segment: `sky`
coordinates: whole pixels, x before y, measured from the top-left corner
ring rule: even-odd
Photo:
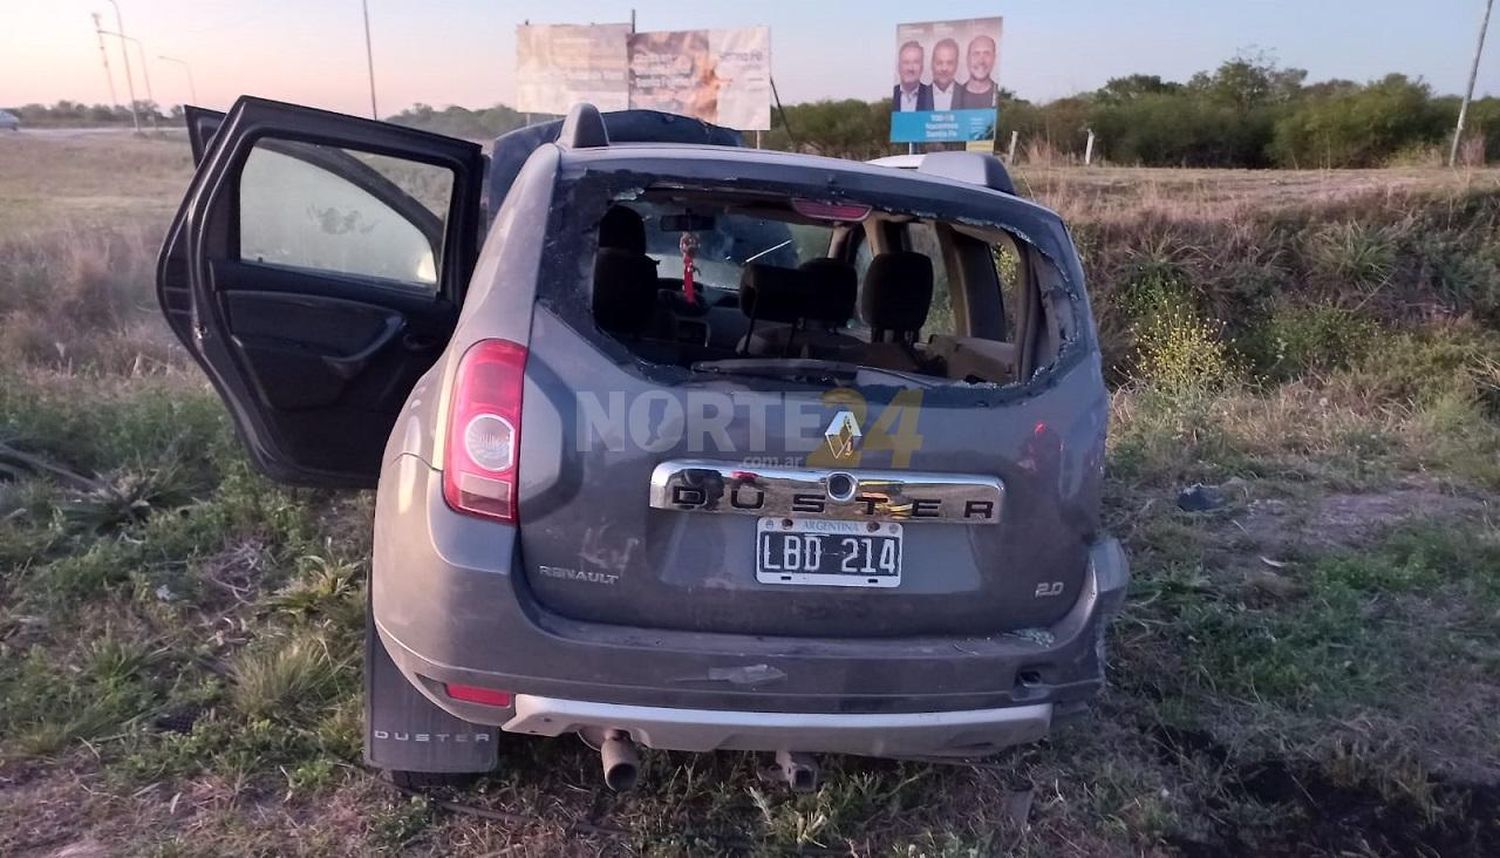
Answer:
[[[1283,66],[1306,68],[1312,81],[1336,77],[1367,81],[1393,71],[1423,77],[1442,93],[1463,91],[1484,0],[1048,0],[904,0],[767,0],[687,3],[680,0],[635,0],[637,27],[640,31],[765,25],[771,27],[773,76],[784,102],[851,97],[874,99],[891,92],[896,23],[1003,15],[998,81],[1027,99],[1045,100],[1096,88],[1112,77],[1140,72],[1180,81],[1241,51],[1265,50]],[[141,41],[129,55],[138,98],[145,98],[146,76],[156,101],[165,106],[191,100],[185,67],[157,58],[165,54],[188,62],[202,106],[225,108],[241,93],[368,115],[369,99],[360,0],[117,0],[126,33]],[[632,3],[573,0],[524,3],[504,0],[369,0],[378,108],[384,116],[415,103],[480,107],[511,100],[515,28],[519,23],[605,23],[629,21]],[[106,29],[116,30],[115,9],[108,0],[0,0],[0,105],[69,100],[108,103],[110,93],[90,12],[100,12]],[[1476,93],[1500,93],[1500,34],[1496,34],[1480,69]],[[127,94],[118,41],[110,40],[108,57],[121,103]]]

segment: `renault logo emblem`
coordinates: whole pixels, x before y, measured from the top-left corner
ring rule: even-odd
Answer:
[[[863,434],[855,417],[851,411],[843,410],[837,413],[825,431],[825,438],[831,453],[836,459],[850,457],[859,444]]]

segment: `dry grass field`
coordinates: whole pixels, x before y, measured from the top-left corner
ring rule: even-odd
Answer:
[[[1020,173],[1021,187],[1068,215],[1083,250],[1115,384],[1107,516],[1130,549],[1135,577],[1127,610],[1110,635],[1112,684],[1088,718],[1042,743],[964,765],[832,758],[818,793],[794,796],[758,779],[756,755],[648,754],[640,791],[617,797],[601,786],[596,755],[571,739],[508,745],[504,768],[466,792],[407,796],[360,766],[359,652],[371,498],[281,489],[252,473],[233,440],[222,406],[158,320],[151,290],[155,249],[192,170],[185,142],[117,136],[41,139],[0,136],[0,854],[45,856],[249,854],[762,855],[1500,855],[1500,332],[1500,173],[1409,170],[1337,173],[1040,169]],[[1207,513],[1178,509],[1178,490],[1201,482],[1225,501]]]

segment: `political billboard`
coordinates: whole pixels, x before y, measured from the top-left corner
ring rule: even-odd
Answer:
[[[634,33],[629,39],[629,97],[631,108],[652,109],[689,116],[738,130],[768,130],[770,126],[770,35],[767,27]]]
[[[996,76],[1003,18],[996,17],[951,21],[898,24],[895,59],[895,82],[891,97],[891,141],[912,143],[993,140],[998,113]]]
[[[631,24],[599,25],[522,25],[517,27],[516,109],[525,113],[566,114],[574,104],[586,101],[604,111],[628,109],[629,103],[628,42],[631,32]]]

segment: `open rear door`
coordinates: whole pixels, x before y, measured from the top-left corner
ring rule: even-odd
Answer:
[[[412,386],[440,354],[450,337],[477,253],[484,160],[478,144],[363,119],[246,96],[221,117],[207,110],[188,117],[194,147],[203,146],[202,159],[165,242],[158,264],[158,297],[169,325],[213,381],[256,465],[274,479],[305,486],[373,486],[386,438]]]
[[[191,152],[195,167],[200,166],[215,135],[225,116],[222,112],[190,105],[184,105],[184,116],[189,138]]]

